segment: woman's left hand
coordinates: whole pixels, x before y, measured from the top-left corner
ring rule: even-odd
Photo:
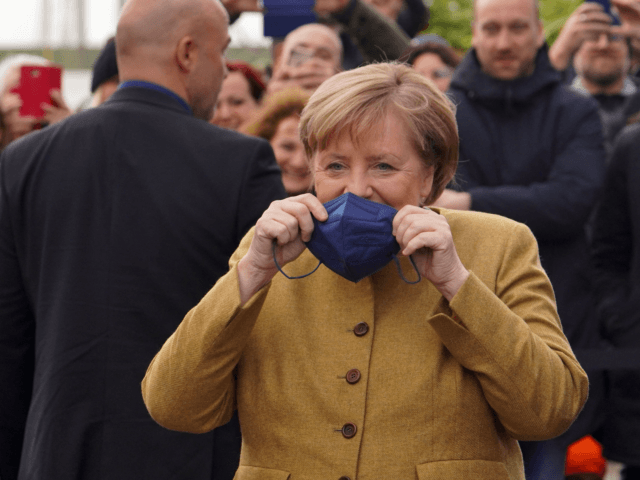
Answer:
[[[401,254],[407,256],[412,255],[420,274],[431,282],[446,299],[450,301],[469,276],[469,272],[464,266],[458,256],[453,240],[450,227],[445,217],[425,208],[407,205],[398,212],[393,221],[393,233],[401,248]]]

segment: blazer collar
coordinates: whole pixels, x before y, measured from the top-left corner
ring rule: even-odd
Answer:
[[[106,103],[125,101],[126,102],[136,102],[148,104],[163,108],[171,109],[186,115],[193,116],[191,109],[185,109],[188,107],[184,101],[171,92],[167,93],[158,89],[152,89],[145,86],[131,85],[124,88],[120,88],[114,92]]]

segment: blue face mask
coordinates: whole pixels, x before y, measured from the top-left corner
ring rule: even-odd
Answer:
[[[306,244],[311,253],[324,265],[339,275],[353,282],[357,282],[384,268],[390,261],[395,260],[400,275],[405,282],[413,284],[420,281],[420,275],[411,257],[411,261],[418,274],[418,280],[414,282],[407,281],[402,273],[397,257],[400,247],[392,233],[392,221],[398,211],[390,206],[367,200],[351,193],[346,193],[324,204],[329,218],[323,223],[314,218],[314,230],[310,239]],[[290,277],[283,272],[276,261],[277,268],[289,279],[303,278],[314,272],[318,267],[308,274],[297,277]],[[275,241],[273,249],[275,261]]]

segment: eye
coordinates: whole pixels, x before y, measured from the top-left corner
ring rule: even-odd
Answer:
[[[511,29],[513,32],[520,33],[526,30],[527,29],[527,25],[525,24],[519,23],[511,26]]]
[[[326,169],[330,171],[340,171],[344,170],[345,166],[338,162],[333,162],[328,165],[327,165]]]
[[[245,100],[241,98],[231,98],[229,102],[232,106],[236,106],[237,107],[243,105],[245,102]]]
[[[499,27],[495,24],[488,24],[483,26],[482,30],[487,34],[492,35],[497,34],[499,30]]]
[[[296,144],[292,142],[284,142],[280,144],[280,147],[284,150],[288,152],[294,152],[296,149]]]
[[[389,164],[384,162],[379,162],[381,163],[377,163],[375,166],[376,169],[384,172],[389,172],[395,170],[395,168]]]

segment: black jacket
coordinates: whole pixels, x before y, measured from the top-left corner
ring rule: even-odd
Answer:
[[[616,349],[640,348],[640,156],[640,125],[633,125],[623,130],[615,144],[605,186],[604,195],[595,216],[593,250],[600,313],[606,337]],[[640,467],[640,372],[637,368],[637,352],[627,366],[610,372],[610,389],[607,401],[607,416],[599,438],[603,445],[605,458]]]
[[[267,142],[215,127],[190,115],[177,101],[166,94],[144,88],[127,88],[117,91],[107,103],[12,143],[0,156],[0,404],[0,476],[2,480],[75,479],[230,479],[237,466],[239,450],[238,431],[192,435],[164,430],[149,417],[141,397],[140,384],[149,362],[188,312],[228,268],[228,258],[271,201],[286,196],[272,151]]]
[[[473,210],[499,214],[528,225],[538,241],[542,264],[551,280],[557,298],[558,310],[565,333],[574,348],[597,346],[600,342],[594,311],[586,225],[601,191],[605,170],[605,155],[601,125],[595,100],[576,94],[561,82],[561,76],[548,61],[547,47],[543,46],[537,53],[535,71],[531,76],[510,81],[497,80],[482,72],[474,50],[470,50],[454,74],[450,92],[456,104],[460,138],[460,160],[456,179],[458,188],[471,194]],[[593,402],[585,408],[597,408]]]

